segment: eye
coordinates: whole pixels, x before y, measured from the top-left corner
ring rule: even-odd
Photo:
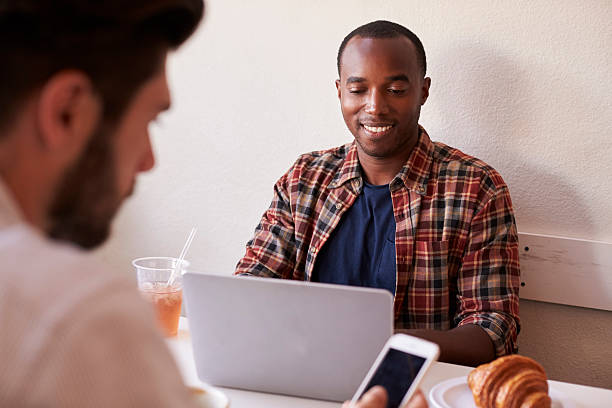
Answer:
[[[406,92],[405,89],[398,89],[392,88],[388,90],[390,91],[389,92],[395,95],[401,95],[405,93]]]
[[[349,89],[349,93],[354,94],[360,94],[366,91],[363,89],[355,88],[353,89]]]

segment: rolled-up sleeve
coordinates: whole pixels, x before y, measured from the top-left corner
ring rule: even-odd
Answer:
[[[455,319],[455,325],[476,324],[485,330],[493,342],[497,356],[514,353],[517,351],[517,336],[520,330],[519,307],[519,294],[520,274],[517,231],[508,189],[504,186],[495,192],[473,218],[469,237],[459,270],[457,283],[459,307]]]

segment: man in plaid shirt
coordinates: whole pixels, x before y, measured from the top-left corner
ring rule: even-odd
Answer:
[[[302,155],[275,185],[273,201],[261,220],[234,273],[266,277],[347,284],[387,288],[394,296],[395,330],[431,340],[441,345],[441,361],[475,365],[515,351],[519,326],[518,304],[519,268],[517,232],[508,187],[498,173],[486,163],[439,142],[432,142],[427,133],[418,123],[421,107],[429,96],[430,78],[425,77],[426,65],[425,53],[418,37],[401,25],[385,21],[377,21],[357,28],[344,39],[338,54],[339,78],[336,83],[344,119],[356,141],[337,148]]]

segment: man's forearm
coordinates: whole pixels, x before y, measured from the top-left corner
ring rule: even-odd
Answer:
[[[473,324],[468,324],[445,331],[420,329],[397,330],[396,333],[403,333],[428,340],[438,344],[440,348],[440,354],[439,361],[456,364],[474,366],[491,361],[495,358],[495,351],[493,343],[490,337],[480,326]]]

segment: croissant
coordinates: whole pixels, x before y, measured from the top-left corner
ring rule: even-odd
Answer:
[[[468,384],[473,394],[475,403],[478,408],[551,408],[551,400],[548,394],[548,386],[546,374],[542,366],[530,358],[518,355],[512,355],[499,358],[490,363],[479,366],[468,375]]]

